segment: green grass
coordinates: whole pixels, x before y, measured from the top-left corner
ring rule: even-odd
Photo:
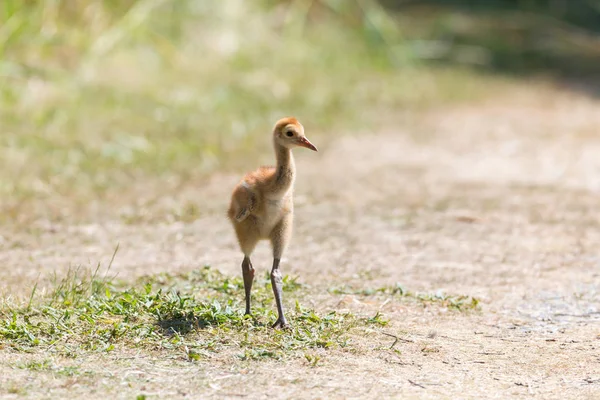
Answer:
[[[334,1],[254,2],[175,0],[100,1],[89,7],[87,2],[72,0],[25,3],[7,0],[0,16],[0,194],[3,198],[1,219],[23,219],[25,213],[55,220],[111,193],[138,199],[133,189],[143,185],[186,182],[215,170],[241,167],[246,158],[269,153],[268,133],[277,117],[292,114],[302,119],[310,136],[325,132],[327,139],[346,132],[377,129],[392,116],[404,111],[480,97],[488,88],[490,79],[464,70],[428,69],[416,63],[397,26],[373,1],[361,1],[339,8]],[[41,206],[62,201],[67,207]]]
[[[58,283],[51,294],[21,307],[11,307],[5,304],[0,311],[0,345],[27,352],[43,349],[66,356],[76,357],[83,352],[109,352],[119,345],[150,350],[175,351],[191,361],[205,358],[227,349],[234,349],[241,360],[303,356],[305,350],[349,347],[349,330],[362,323],[360,319],[351,314],[333,311],[319,313],[303,306],[297,301],[288,314],[292,327],[288,330],[273,330],[269,327],[276,318],[273,312],[272,293],[269,277],[257,278],[253,292],[253,317],[243,316],[243,284],[240,278],[228,278],[207,266],[200,270],[181,276],[158,275],[132,287],[123,286],[93,274],[82,275],[81,271],[74,271]],[[285,277],[284,289],[292,299],[301,286],[293,279]],[[41,364],[27,367],[31,369],[48,367]]]
[[[409,291],[400,284],[375,288],[354,288],[348,285],[343,285],[330,288],[329,292],[333,294],[350,294],[364,296],[382,296],[418,302],[425,306],[434,305],[443,307],[459,311],[479,310],[479,300],[475,297],[464,295],[450,295],[439,291],[435,293],[423,292],[413,292]]]
[[[232,354],[243,362],[269,359],[282,360],[292,358],[306,359],[310,365],[316,366],[324,355],[323,351],[330,349],[353,350],[355,339],[368,330],[387,326],[391,321],[379,312],[372,315],[358,315],[333,309],[317,310],[302,305],[314,292],[287,275],[284,279],[285,300],[295,305],[286,311],[292,328],[284,330],[273,330],[270,326],[276,319],[270,280],[267,274],[256,278],[253,290],[253,317],[244,316],[243,281],[238,277],[229,277],[207,266],[188,273],[175,275],[160,274],[143,278],[134,284],[115,281],[108,276],[100,277],[98,268],[94,271],[75,269],[54,284],[53,290],[43,295],[33,292],[29,301],[19,305],[11,304],[6,301],[0,307],[0,347],[10,348],[15,351],[37,353],[44,351],[50,354],[73,358],[92,353],[104,353],[127,348],[162,352],[189,361],[208,360],[224,352]],[[399,287],[373,290],[353,290],[346,287],[330,290],[334,294],[349,293],[363,295],[390,295],[399,301],[409,299],[432,305],[463,311],[477,308],[477,300],[466,296],[447,296],[438,294],[410,293]],[[50,370],[57,374],[76,374],[76,370],[57,371],[48,361],[36,360],[18,367],[33,370]]]

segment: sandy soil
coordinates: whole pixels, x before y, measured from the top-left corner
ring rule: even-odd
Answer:
[[[269,361],[239,365],[227,353],[209,362],[191,363],[126,349],[106,355],[63,361],[93,372],[94,378],[69,378],[17,369],[15,363],[37,356],[0,350],[0,386],[25,385],[29,397],[63,397],[67,395],[91,398],[131,398],[141,393],[169,398],[472,398],[600,398],[600,128],[600,102],[574,95],[531,94],[526,91],[514,97],[495,99],[482,104],[426,112],[418,121],[399,121],[384,131],[351,136],[320,135],[319,154],[297,151],[296,234],[282,264],[285,272],[312,286],[314,307],[348,309],[369,314],[379,310],[392,320],[385,331],[403,338],[391,351],[392,338],[375,332],[357,336],[356,352],[332,351],[316,369],[301,360],[285,363]],[[208,263],[228,274],[239,274],[240,255],[224,213],[229,191],[239,176],[221,175],[200,186],[189,186],[153,205],[160,208],[192,201],[200,207],[201,217],[191,223],[126,224],[116,217],[83,225],[37,223],[25,233],[6,228],[2,235],[0,290],[6,296],[27,292],[38,277],[43,281],[73,265],[92,265],[108,261],[117,242],[121,246],[113,268],[123,280],[163,271],[188,271]],[[476,296],[481,300],[481,311],[464,313],[351,295],[329,296],[326,289],[334,286],[379,287],[397,282],[412,290],[435,291]],[[267,244],[257,250],[254,265],[265,270],[271,265]],[[2,398],[20,397],[5,390],[0,389]]]

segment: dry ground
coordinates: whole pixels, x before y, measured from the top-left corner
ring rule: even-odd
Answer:
[[[17,368],[25,362],[47,358],[48,354],[21,354],[7,347],[0,350],[0,397],[7,398],[33,397],[132,398],[140,394],[170,398],[483,398],[600,398],[600,213],[600,101],[548,88],[524,89],[475,105],[429,111],[411,119],[395,115],[384,132],[349,136],[326,132],[314,140],[320,147],[319,154],[298,151],[297,218],[295,237],[283,263],[284,270],[309,286],[315,308],[349,310],[370,315],[380,310],[391,322],[385,328],[355,333],[353,351],[323,350],[322,361],[314,368],[306,360],[241,362],[228,352],[206,361],[191,363],[176,355],[127,349],[71,359],[51,358],[57,366],[77,366],[84,374],[69,376]],[[225,175],[179,189],[172,195],[157,191],[151,204],[124,212],[117,201],[110,211],[86,224],[34,222],[26,228],[3,228],[0,258],[0,291],[7,297],[29,292],[38,276],[43,287],[54,272],[60,274],[73,265],[92,265],[108,261],[117,242],[121,246],[112,270],[125,280],[160,272],[190,271],[208,263],[228,274],[239,274],[240,256],[223,211],[236,176]],[[336,295],[326,292],[332,287],[374,288],[398,283],[412,290],[470,295],[481,299],[481,311],[461,312],[397,301],[382,296]],[[192,222],[132,222],[118,215],[127,212],[143,214],[191,202],[198,205],[200,216]],[[254,265],[265,271],[271,265],[266,244],[257,251]],[[394,339],[383,332],[402,338],[390,351]]]

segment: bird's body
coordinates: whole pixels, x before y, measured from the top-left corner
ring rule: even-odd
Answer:
[[[276,224],[286,217],[291,219],[293,215],[293,180],[287,188],[276,188],[276,169],[272,167],[262,167],[257,170],[246,175],[234,191],[228,215],[238,235],[243,252],[251,253],[254,240],[268,239]]]
[[[298,146],[305,147],[316,151],[316,147],[306,139],[302,125],[294,118],[288,117],[278,121],[273,130],[273,140],[277,163],[275,167],[262,167],[246,175],[235,188],[232,195],[228,216],[235,230],[241,248],[245,256],[242,265],[246,295],[246,313],[250,314],[250,292],[254,275],[254,270],[250,261],[250,256],[258,242],[263,239],[270,240],[273,250],[274,263],[271,275],[279,316],[274,326],[283,327],[287,324],[281,302],[281,275],[279,271],[280,259],[291,238],[293,219],[293,189],[296,171],[291,149]]]

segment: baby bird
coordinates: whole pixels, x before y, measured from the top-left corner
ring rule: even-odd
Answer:
[[[272,134],[276,160],[276,167],[261,167],[255,171],[248,173],[234,189],[228,213],[244,256],[242,263],[246,307],[245,314],[250,315],[251,290],[255,273],[250,257],[258,241],[265,239],[270,241],[273,252],[273,264],[270,276],[278,313],[278,318],[272,328],[285,328],[287,324],[282,303],[282,276],[279,270],[280,259],[291,238],[293,218],[293,189],[296,173],[294,160],[291,150],[295,147],[303,147],[316,151],[318,150],[305,136],[303,127],[298,120],[292,117],[279,119],[275,125]]]

